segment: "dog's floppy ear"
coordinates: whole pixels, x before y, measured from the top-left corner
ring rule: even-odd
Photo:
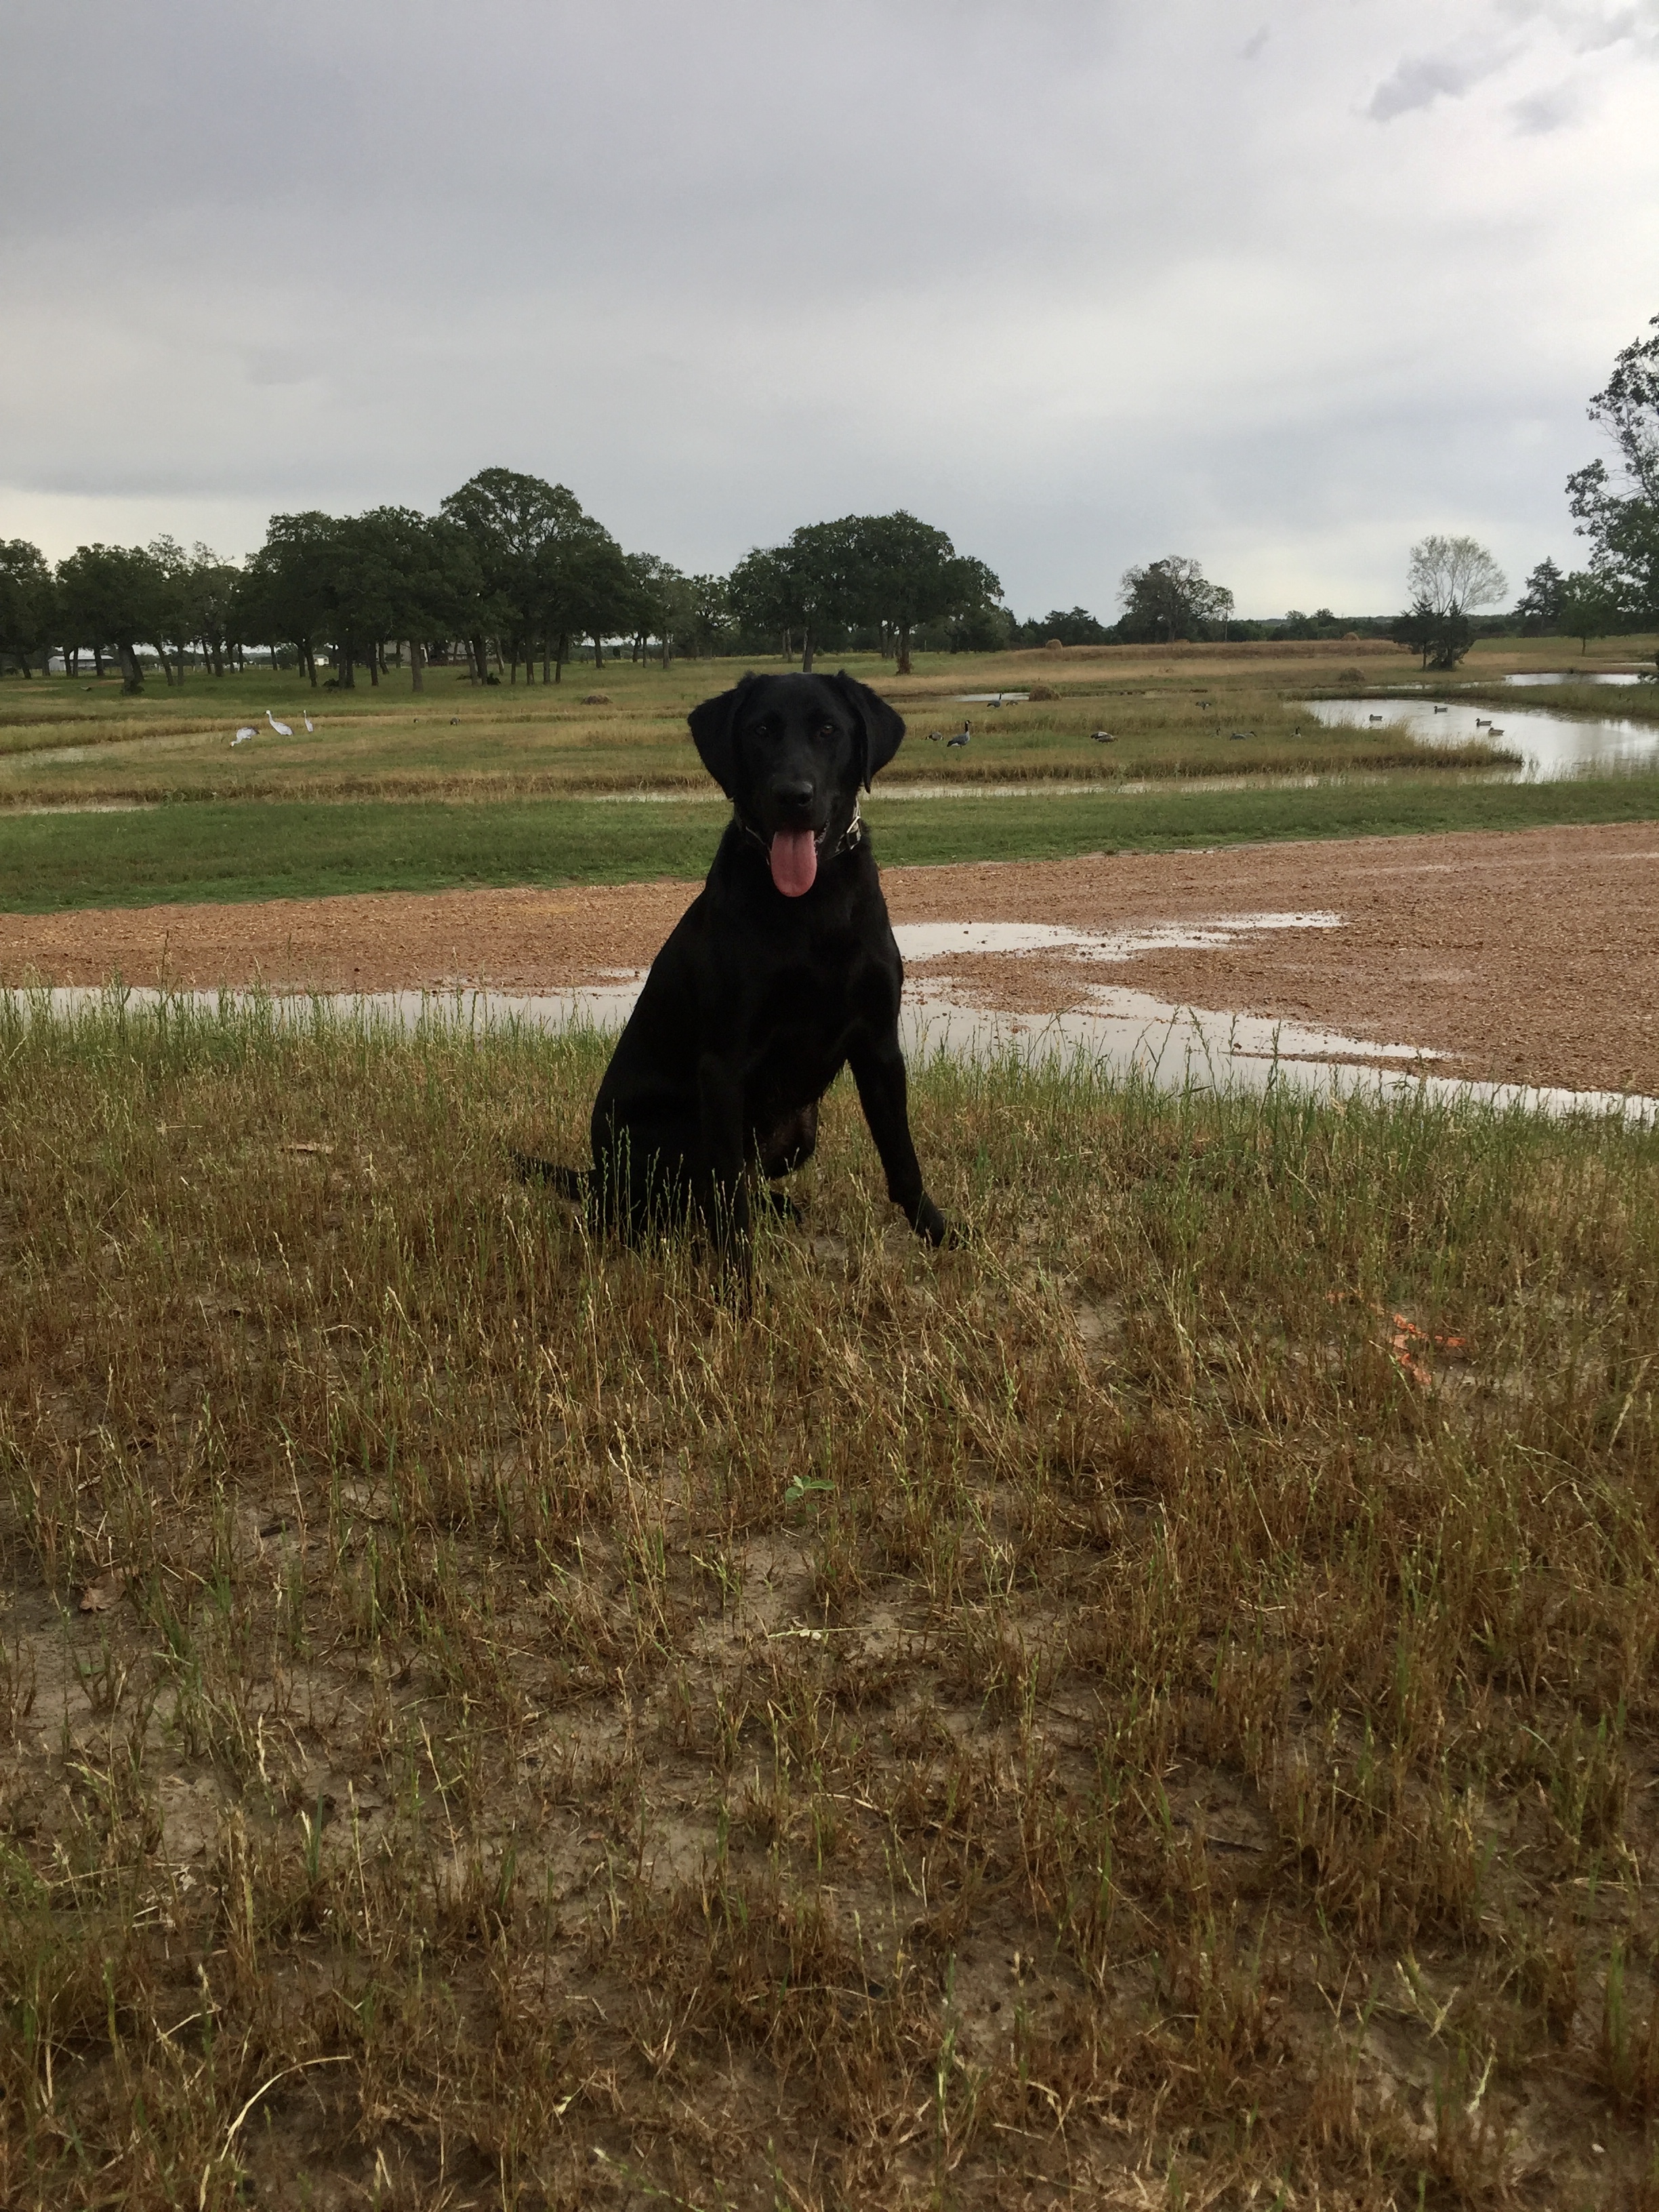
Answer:
[[[860,720],[862,733],[859,762],[860,781],[867,791],[874,775],[893,757],[905,733],[905,723],[896,711],[869,687],[842,670],[830,680]]]
[[[736,767],[733,743],[734,727],[738,708],[757,678],[747,674],[735,688],[702,703],[691,711],[687,720],[697,750],[706,768],[728,797],[736,798],[733,784]]]

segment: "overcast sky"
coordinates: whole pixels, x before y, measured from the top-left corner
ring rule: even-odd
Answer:
[[[1659,307],[1659,0],[6,0],[0,43],[0,529],[61,556],[80,542],[173,534],[243,557],[275,509],[435,503],[478,467],[500,463],[563,482],[629,547],[714,571],[806,520],[908,507],[993,565],[1022,615],[1081,602],[1109,620],[1125,564],[1174,551],[1196,556],[1248,613],[1397,607],[1410,544],[1427,530],[1474,532],[1518,580],[1543,554],[1578,564],[1562,479],[1601,449],[1584,403]]]

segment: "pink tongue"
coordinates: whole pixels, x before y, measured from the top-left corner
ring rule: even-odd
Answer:
[[[777,831],[770,843],[769,857],[772,878],[776,887],[785,896],[798,897],[810,890],[815,880],[817,866],[816,841],[811,830]]]

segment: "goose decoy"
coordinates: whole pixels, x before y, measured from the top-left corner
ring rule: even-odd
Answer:
[[[971,733],[970,724],[965,717],[963,727],[961,732],[946,740],[947,748],[966,747],[969,744]]]
[[[936,732],[928,732],[927,736],[928,741],[933,743],[939,743],[943,742],[942,733]]]
[[[1116,741],[1115,733],[1097,730],[1091,733],[1092,741],[1097,744],[1110,744]]]
[[[1247,739],[1253,736],[1255,732],[1245,730],[1235,730],[1229,732],[1230,741],[1240,741]]]
[[[278,734],[288,736],[293,734],[291,726],[277,720],[270,711],[267,708],[267,719],[274,731]]]

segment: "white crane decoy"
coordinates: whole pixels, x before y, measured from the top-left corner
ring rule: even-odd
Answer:
[[[241,726],[236,732],[231,741],[233,748],[252,738],[258,733],[255,726]]]
[[[303,714],[303,718],[307,732],[310,733],[313,732],[314,726],[311,718],[307,713]]]
[[[277,720],[270,711],[267,708],[267,719],[272,728],[276,733],[285,736],[293,735],[291,726]]]

